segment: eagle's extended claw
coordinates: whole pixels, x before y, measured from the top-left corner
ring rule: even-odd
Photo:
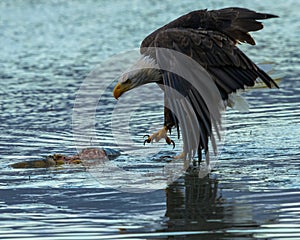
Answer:
[[[167,129],[168,128],[164,127],[162,129],[150,136],[151,135],[146,135],[142,136],[145,138],[146,136],[147,138],[148,139],[144,140],[144,146],[146,143],[150,143],[154,141],[152,140],[155,140],[157,142],[161,140],[163,138],[164,138],[167,144],[170,145],[172,144],[173,146],[173,150],[175,147],[175,142],[168,137],[167,134]]]
[[[144,141],[144,145],[147,143],[145,142],[150,143],[151,143],[152,139],[151,139],[150,135],[144,135],[143,138],[147,137],[146,141],[145,139]]]
[[[175,142],[168,137],[166,139],[166,143],[169,145],[171,145],[172,143],[173,147],[174,150],[175,146]]]

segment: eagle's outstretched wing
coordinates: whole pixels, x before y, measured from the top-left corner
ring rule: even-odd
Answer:
[[[159,28],[147,36],[143,41],[141,45],[141,50],[152,46],[157,34],[167,29],[176,28],[182,28],[201,29],[217,31],[231,38],[235,42],[241,42],[248,43],[252,45],[256,45],[254,40],[248,32],[257,31],[263,28],[263,24],[256,20],[261,20],[271,18],[275,18],[279,16],[271,14],[263,13],[259,13],[248,9],[242,8],[232,7],[218,10],[199,10],[193,11],[182,16]]]
[[[244,54],[234,43],[229,37],[221,33],[214,31],[187,29],[167,29],[167,30],[160,32],[156,37],[153,43],[155,48],[162,48],[175,50],[190,57],[208,71],[221,93],[223,99],[227,99],[228,95],[229,94],[239,89],[244,89],[245,86],[254,86],[255,82],[258,78],[264,82],[269,87],[278,87],[271,77],[269,76]],[[176,89],[181,91],[184,89]]]

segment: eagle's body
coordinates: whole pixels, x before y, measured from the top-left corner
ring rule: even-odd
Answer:
[[[270,14],[258,13],[244,8],[226,8],[212,11],[202,10],[194,11],[180,17],[153,32],[143,40],[140,51],[143,57],[133,66],[137,69],[124,74],[114,90],[114,95],[117,99],[124,92],[141,85],[152,82],[156,82],[164,89],[172,89],[182,95],[184,101],[174,99],[173,95],[167,95],[165,90],[165,117],[164,128],[159,133],[148,138],[147,142],[164,137],[169,144],[173,142],[167,137],[166,132],[175,126],[179,130],[180,125],[184,144],[184,157],[193,157],[197,151],[201,159],[202,148],[207,153],[209,140],[212,136],[213,114],[214,108],[218,108],[219,102],[214,102],[215,106],[209,105],[207,98],[211,98],[210,102],[219,98],[226,101],[229,95],[240,89],[253,86],[259,77],[268,87],[278,87],[275,82],[237,47],[237,43],[248,43],[255,46],[255,42],[249,33],[251,31],[257,31],[263,28],[262,24],[256,20],[278,17]],[[160,49],[166,49],[174,51],[188,57],[199,65],[201,73],[196,76],[199,80],[195,87],[192,82],[162,66],[166,61],[174,70],[182,67],[175,54],[165,57]],[[206,83],[211,84],[205,97],[205,91],[198,91],[202,85],[204,90]],[[191,113],[195,116],[196,122],[191,119]],[[192,125],[197,127],[191,130]],[[186,71],[190,70],[184,66]]]

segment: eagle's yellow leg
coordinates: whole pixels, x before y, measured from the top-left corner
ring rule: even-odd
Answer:
[[[151,135],[147,135],[143,136],[148,138],[144,141],[144,146],[146,142],[147,143],[151,143],[155,140],[157,142],[161,140],[161,139],[165,139],[166,143],[169,145],[173,144],[173,149],[175,148],[175,144],[174,141],[169,138],[167,134],[168,129],[165,125],[162,129],[150,136]]]

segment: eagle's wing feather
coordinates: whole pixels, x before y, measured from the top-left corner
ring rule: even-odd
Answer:
[[[184,152],[188,158],[192,158],[200,150],[197,148],[208,150],[208,139],[211,134],[211,121],[210,114],[207,108],[207,106],[201,95],[192,86],[185,89],[179,90],[183,87],[178,83],[184,81],[188,84],[183,78],[178,75],[168,71],[165,71],[163,75],[165,87],[165,121],[169,120],[177,126],[178,135],[179,137],[179,125],[181,129],[181,133],[184,145],[183,148]],[[172,89],[173,89],[177,92],[173,93]],[[166,125],[168,125],[168,121]]]
[[[262,70],[245,55],[234,43],[230,38],[223,34],[218,32],[212,31],[188,29],[168,29],[157,34],[154,43],[155,48],[163,48],[172,49],[190,57],[196,61],[210,73],[218,88],[220,89],[223,99],[227,99],[228,95],[229,94],[239,89],[244,89],[245,86],[253,86],[257,78],[259,78],[269,87],[278,87],[276,83]]]
[[[233,7],[217,10],[196,10],[182,16],[159,28],[147,36],[143,41],[141,45],[141,52],[142,54],[146,47],[152,47],[157,34],[168,29],[175,28],[179,28],[202,29],[216,31],[220,32],[231,38],[235,43],[240,42],[245,42],[255,46],[255,41],[248,32],[257,31],[263,28],[262,23],[256,20],[261,20],[271,18],[275,18],[279,16],[271,14],[263,13],[259,13],[248,9],[242,8]]]

